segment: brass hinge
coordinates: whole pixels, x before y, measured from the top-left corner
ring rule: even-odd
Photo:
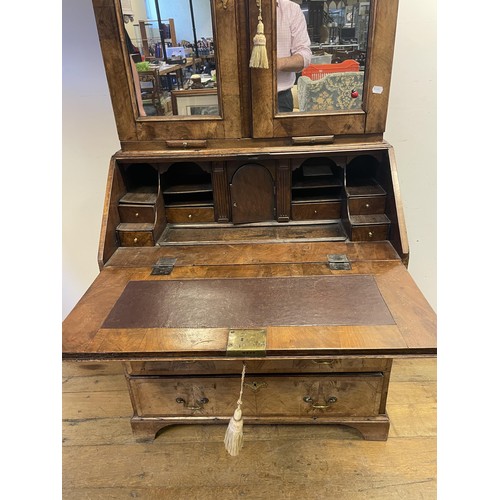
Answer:
[[[176,258],[162,257],[155,264],[152,269],[151,275],[170,275],[176,262]]]
[[[266,339],[267,331],[264,329],[231,329],[229,332],[226,352],[226,356],[235,356],[242,357],[246,356],[257,357],[262,357],[266,355]]]
[[[352,268],[347,255],[343,254],[329,254],[327,257],[328,265],[331,270],[351,270]]]

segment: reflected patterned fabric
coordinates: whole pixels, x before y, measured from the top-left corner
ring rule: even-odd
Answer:
[[[298,79],[297,86],[299,106],[300,111],[336,111],[361,109],[364,76],[364,72],[346,72],[344,73],[334,73],[328,74],[319,80],[312,80],[308,77],[302,76]],[[351,94],[353,90],[358,91],[358,97],[353,98]]]

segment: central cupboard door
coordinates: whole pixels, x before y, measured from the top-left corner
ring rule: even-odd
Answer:
[[[237,169],[233,175],[230,186],[231,195],[232,217],[232,223],[262,222],[274,220],[275,216],[275,193],[274,182],[271,174],[267,168],[258,164],[245,164]]]

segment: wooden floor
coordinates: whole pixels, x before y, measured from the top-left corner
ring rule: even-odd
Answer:
[[[245,426],[245,445],[239,457],[231,457],[225,452],[223,442],[225,425],[188,426],[174,427],[160,434],[152,444],[137,444],[133,438],[129,422],[131,406],[120,364],[63,364],[63,499],[179,499],[221,500],[238,498],[257,499],[419,499],[430,500],[436,498],[436,359],[419,359],[394,362],[392,380],[388,400],[388,412],[392,422],[388,442],[363,441],[353,429],[331,426]]]

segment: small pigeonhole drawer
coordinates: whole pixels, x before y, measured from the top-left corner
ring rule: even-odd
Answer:
[[[326,202],[310,203],[294,202],[292,203],[291,214],[293,220],[308,220],[339,219],[341,216],[341,201],[336,201],[334,202]]]
[[[155,219],[155,207],[146,205],[119,204],[118,209],[121,222],[126,223],[154,223]]]
[[[172,223],[190,223],[213,222],[215,219],[213,207],[166,207],[166,214],[167,222]]]
[[[385,214],[374,214],[370,215],[350,215],[351,231],[351,241],[379,241],[388,239],[390,226],[390,221]]]
[[[127,246],[131,247],[136,246],[154,246],[155,243],[152,224],[134,224],[122,223],[118,225],[117,232],[121,247],[122,246]]]
[[[386,196],[378,196],[376,197],[369,197],[349,198],[348,203],[349,209],[349,213],[353,215],[379,214],[383,214],[385,212]]]

